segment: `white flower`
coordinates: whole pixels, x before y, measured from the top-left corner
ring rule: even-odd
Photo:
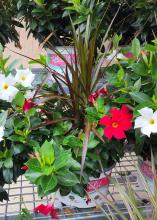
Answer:
[[[15,77],[16,81],[17,82],[21,84],[25,87],[31,87],[31,83],[32,83],[35,77],[35,75],[28,69],[20,69],[15,71],[17,72]]]
[[[141,128],[141,132],[149,137],[150,137],[151,132],[152,133],[157,133],[157,111],[153,112],[153,110],[151,108],[145,107],[140,110],[139,109],[139,114],[140,112],[141,116],[137,117],[135,121],[135,125],[134,128]]]
[[[0,74],[0,99],[10,102],[12,102],[12,101],[16,95],[18,91],[18,89],[14,87],[15,83],[16,83],[14,77],[11,75],[10,75],[6,77],[4,75]]]
[[[28,99],[32,99],[34,97],[35,91],[29,91],[25,94],[25,98]]]
[[[3,139],[4,133],[4,127],[2,126],[0,126],[0,143]]]

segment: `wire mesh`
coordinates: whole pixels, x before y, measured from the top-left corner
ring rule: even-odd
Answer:
[[[46,204],[52,199],[50,197],[46,197],[41,200],[37,194],[37,187],[31,184],[22,176],[18,179],[17,183],[5,185],[5,189],[6,189],[9,195],[9,201],[5,201],[2,203],[0,203],[0,220],[14,220],[21,212],[22,208],[26,208],[32,212],[34,208],[41,203]],[[135,190],[137,195],[141,200],[141,198],[146,199],[146,193],[138,181],[136,169],[134,163],[138,162],[137,161],[137,157],[133,153],[131,157],[128,153],[116,166],[113,170],[112,174],[112,178],[115,179],[123,186],[126,181],[126,175],[122,176],[122,172],[123,173],[127,174],[127,179]],[[82,219],[96,219],[98,220],[105,219],[104,214],[99,208],[81,209],[64,206],[58,210],[59,219],[81,220]],[[127,211],[121,200],[118,192],[116,188],[112,182],[109,187],[108,198],[113,201],[117,204],[121,211],[127,215]],[[51,219],[50,217],[46,217],[35,213],[33,213],[33,218],[37,220],[44,219]],[[105,212],[109,214],[109,208],[107,204],[105,204],[102,206]],[[150,208],[147,204],[147,208],[144,208],[145,212],[148,208],[150,211]]]

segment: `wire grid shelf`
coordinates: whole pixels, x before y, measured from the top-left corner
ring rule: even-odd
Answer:
[[[21,212],[22,208],[26,208],[31,211],[38,205],[42,203],[46,204],[51,201],[51,197],[46,197],[41,200],[37,194],[37,187],[31,184],[25,179],[21,176],[16,184],[6,185],[5,188],[9,195],[9,201],[5,201],[2,203],[0,203],[0,220],[14,220]],[[140,199],[146,199],[146,194],[144,190],[140,184],[137,177],[137,173],[134,165],[137,161],[137,156],[133,153],[132,155],[126,154],[124,158],[117,164],[112,173],[112,177],[114,178],[123,186],[126,181],[126,177],[119,174],[123,172],[128,173],[127,178],[132,185]],[[84,219],[98,220],[105,219],[105,215],[101,210],[97,208],[81,209],[63,206],[58,211],[59,219],[79,220]],[[108,197],[117,204],[121,211],[127,215],[127,211],[125,207],[120,200],[119,194],[114,184],[110,184]],[[51,219],[51,217],[47,217],[34,213],[33,214],[33,218],[37,220],[47,219]],[[109,209],[107,203],[102,206],[106,213],[109,213]],[[148,207],[144,207],[145,212],[148,208],[150,211],[150,207],[146,206]]]

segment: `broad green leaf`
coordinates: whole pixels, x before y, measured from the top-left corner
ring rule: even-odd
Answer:
[[[12,158],[7,158],[4,162],[4,166],[7,168],[12,168],[13,166],[13,162]]]
[[[13,149],[13,154],[15,155],[19,154],[25,150],[25,146],[22,144],[14,144],[12,145]]]
[[[138,63],[134,63],[132,66],[133,71],[138,75],[141,76],[146,76],[148,73],[148,68],[144,62],[140,62]]]
[[[51,165],[54,161],[54,149],[51,143],[47,141],[45,141],[40,150],[40,153],[42,158],[45,163],[46,164]]]
[[[9,112],[5,111],[1,113],[0,114],[0,126],[4,126],[5,125],[8,113]]]
[[[25,137],[24,137],[17,135],[10,135],[12,136],[8,137],[8,139],[14,142],[18,142],[25,143],[26,142]]]
[[[37,158],[35,158],[28,160],[26,163],[26,164],[29,168],[31,171],[37,172],[41,172],[41,166]]]
[[[70,147],[82,147],[82,143],[83,144],[81,140],[77,137],[76,137],[73,135],[68,135],[70,136],[66,136],[63,141],[63,145],[68,145]]]
[[[140,42],[137,38],[133,38],[135,39],[132,41],[132,52],[137,58],[139,56],[141,48],[140,47]]]
[[[20,106],[18,107],[23,107],[25,100],[25,99],[24,95],[20,92],[19,91],[15,97],[14,101],[15,105]]]
[[[51,175],[52,176],[44,176],[42,177],[40,182],[41,184],[41,186],[44,192],[45,193],[49,191],[54,189],[56,187],[57,183],[57,178],[55,176]]]
[[[151,98],[146,94],[141,92],[131,92],[129,93],[132,98],[135,102],[140,103],[138,104],[145,102],[151,102]]]
[[[79,181],[75,174],[67,170],[61,172],[60,173],[59,171],[57,176],[58,182],[59,184],[65,186],[73,186],[77,184],[78,182],[79,184]]]
[[[3,170],[3,177],[6,183],[11,183],[13,179],[13,170],[11,170],[13,169],[3,168],[2,172]]]
[[[75,170],[80,170],[81,166],[79,162],[78,162],[72,158],[71,157],[70,164],[70,169]]]
[[[36,111],[36,108],[33,108],[29,109],[26,113],[25,112],[26,116],[30,117],[35,115]]]
[[[40,178],[43,174],[40,172],[36,172],[29,170],[24,174],[24,175],[26,179],[27,179],[32,183],[37,184],[40,179]]]
[[[51,174],[53,170],[53,166],[46,166],[42,167],[42,170],[43,174],[47,176]]]
[[[118,80],[121,81],[123,80],[124,76],[124,71],[122,67],[121,67],[118,72],[117,75]]]
[[[59,155],[55,158],[54,167],[55,172],[56,171],[69,165],[72,157],[71,156],[71,152],[67,151],[63,151],[59,154],[61,155]]]

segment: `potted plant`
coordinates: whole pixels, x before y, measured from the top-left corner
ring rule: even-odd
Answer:
[[[106,74],[108,81],[108,89],[113,95],[113,104],[117,103],[117,106],[124,104],[128,106],[133,113],[134,117],[134,125],[127,135],[128,143],[127,144],[129,149],[135,151],[137,155],[141,156],[140,164],[141,168],[147,177],[152,183],[152,176],[151,155],[151,150],[154,155],[155,167],[157,163],[156,160],[156,107],[157,109],[156,100],[156,43],[156,39],[153,40],[151,44],[147,44],[143,46],[141,46],[139,41],[136,37],[132,42],[131,46],[121,48],[121,52],[123,53],[124,57],[120,59],[118,63],[111,66],[106,69]]]

